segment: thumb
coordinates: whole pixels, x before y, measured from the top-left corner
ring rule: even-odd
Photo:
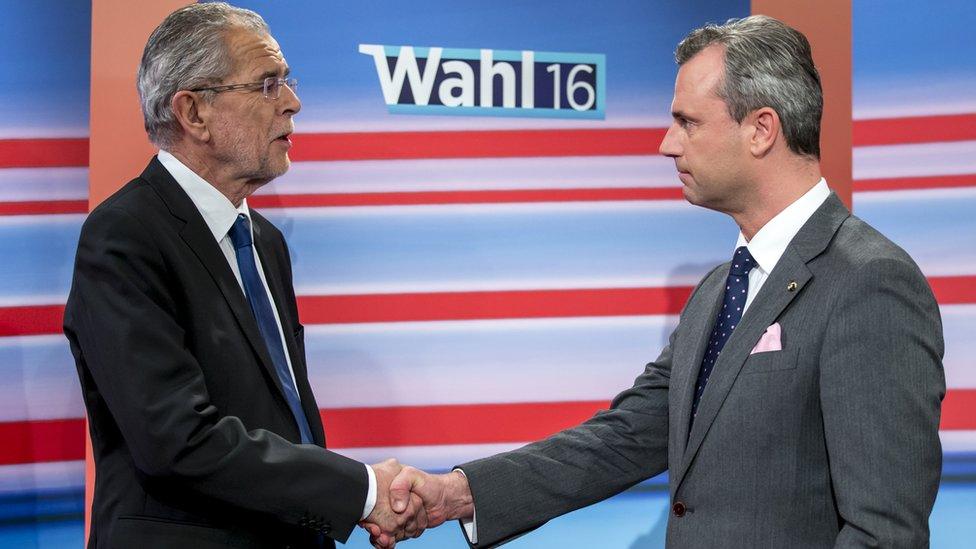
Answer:
[[[396,513],[401,513],[405,511],[407,507],[411,491],[423,483],[418,470],[411,467],[406,467],[400,471],[390,484],[390,494],[391,506]]]
[[[366,530],[370,535],[372,537],[379,537],[382,532],[382,530],[375,524],[363,521],[359,522],[359,526]]]

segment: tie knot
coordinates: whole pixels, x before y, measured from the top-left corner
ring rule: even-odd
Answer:
[[[756,267],[756,262],[749,252],[746,246],[743,246],[736,249],[732,261],[730,269],[730,273],[737,276],[746,276],[752,268]]]
[[[239,214],[235,222],[229,231],[229,235],[235,248],[238,249],[252,246],[252,240],[248,217],[243,214]]]

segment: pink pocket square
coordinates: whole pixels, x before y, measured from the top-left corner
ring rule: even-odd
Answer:
[[[778,322],[769,326],[766,330],[750,353],[750,354],[754,354],[763,352],[778,351],[782,350],[781,337],[781,327]]]

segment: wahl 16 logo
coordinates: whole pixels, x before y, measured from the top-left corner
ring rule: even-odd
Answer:
[[[361,44],[358,52],[372,56],[385,101],[391,113],[583,118],[603,119],[605,104],[605,55],[591,54],[401,46]]]

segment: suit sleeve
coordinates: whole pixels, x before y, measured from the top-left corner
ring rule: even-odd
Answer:
[[[182,343],[186,337],[170,285],[177,283],[168,275],[167,264],[149,231],[133,215],[118,207],[99,207],[86,222],[80,238],[72,290],[66,310],[65,327],[80,367],[87,368],[100,396],[118,427],[136,468],[151,481],[178,486],[190,496],[233,508],[270,515],[284,523],[311,528],[344,542],[360,517],[367,492],[367,473],[362,464],[313,445],[296,445],[267,430],[247,430],[237,417],[222,415],[210,401],[201,366]],[[93,438],[102,436],[93,425]]]
[[[826,331],[821,357],[821,400],[831,479],[842,524],[836,547],[928,547],[928,520],[938,489],[942,456],[938,431],[945,384],[942,365],[943,343],[939,308],[926,281],[917,267],[906,259],[880,259],[867,263],[846,278]]]
[[[550,519],[609,497],[667,469],[668,393],[671,353],[670,344],[654,362],[648,364],[633,386],[616,396],[609,410],[599,412],[585,423],[519,449],[458,466],[468,478],[477,514],[477,547],[492,547],[508,541],[540,526]]]

